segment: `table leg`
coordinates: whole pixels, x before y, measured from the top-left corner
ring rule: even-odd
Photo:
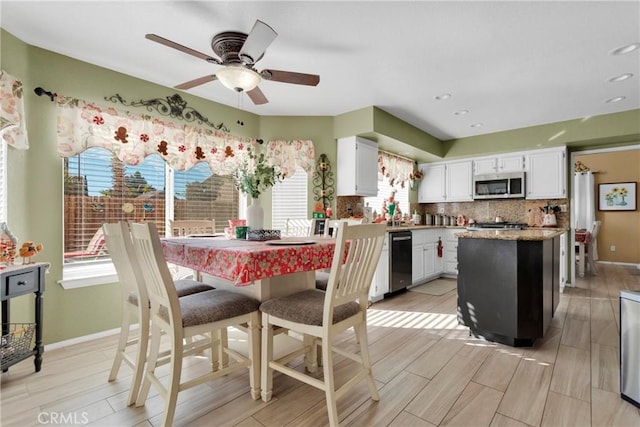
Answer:
[[[580,242],[579,243],[579,253],[578,251],[579,257],[578,269],[579,275],[580,277],[584,277],[585,273],[585,247],[584,243]]]
[[[9,300],[6,300],[2,301],[2,336],[8,335],[10,327],[9,322],[10,316],[9,312],[10,308],[10,302]],[[7,372],[8,368],[4,369],[2,369],[2,372]]]
[[[43,300],[42,296],[43,292],[39,291],[35,293],[35,320],[36,324],[35,329],[35,358],[34,363],[35,367],[35,371],[38,372],[41,370],[42,362],[42,356],[44,351],[44,347],[42,341],[43,309]]]

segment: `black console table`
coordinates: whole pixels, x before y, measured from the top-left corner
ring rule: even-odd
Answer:
[[[43,295],[45,288],[45,272],[49,266],[47,262],[21,265],[11,265],[0,271],[1,300],[2,308],[2,356],[0,360],[2,372],[7,372],[9,367],[31,356],[35,356],[34,364],[36,373],[41,370],[42,356],[44,349],[42,342],[43,304]],[[18,338],[14,342],[12,338],[15,333],[12,329],[10,310],[10,299],[31,293],[35,293],[35,318],[33,324],[26,324],[26,329],[33,328],[35,332],[35,345],[32,349],[30,335],[28,341],[22,344]],[[22,335],[26,335],[25,331],[21,331]]]

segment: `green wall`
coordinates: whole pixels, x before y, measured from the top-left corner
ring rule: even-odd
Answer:
[[[105,104],[104,97],[118,93],[129,101],[154,98],[163,98],[175,94],[176,90],[141,80],[28,45],[1,29],[0,34],[0,63],[3,69],[22,80],[25,87],[26,120],[31,147],[27,152],[8,148],[8,224],[21,241],[30,240],[44,243],[45,249],[35,259],[51,261],[51,269],[46,278],[44,342],[48,344],[118,327],[120,318],[119,289],[115,283],[65,291],[57,282],[62,278],[62,214],[62,166],[56,151],[56,107],[45,97],[38,97],[32,91],[37,86],[69,96]],[[420,161],[430,161],[567,144],[573,149],[629,144],[640,140],[640,119],[638,110],[622,113],[442,142],[376,107],[367,107],[333,117],[287,117],[259,116],[183,93],[179,93],[189,104],[215,123],[225,123],[234,134],[265,139],[310,139],[314,141],[316,154],[326,153],[335,171],[337,167],[335,139],[342,136],[361,135],[378,141],[382,149],[401,154],[407,152]],[[31,296],[12,301],[14,319],[26,321],[31,317]],[[313,207],[313,185],[309,183],[309,207]],[[271,205],[271,194],[265,194],[262,201],[265,207]],[[270,223],[270,209],[266,208],[266,224]],[[244,122],[244,126],[237,125],[238,120]],[[416,200],[414,191],[410,199]]]

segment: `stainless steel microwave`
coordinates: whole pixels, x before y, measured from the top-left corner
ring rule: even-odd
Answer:
[[[475,175],[473,178],[473,199],[492,199],[515,198],[525,198],[525,172],[515,172],[513,173]]]

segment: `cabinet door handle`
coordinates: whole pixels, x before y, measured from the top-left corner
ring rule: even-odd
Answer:
[[[20,281],[16,283],[18,284],[16,285],[21,286],[25,286],[27,283],[24,281]]]

